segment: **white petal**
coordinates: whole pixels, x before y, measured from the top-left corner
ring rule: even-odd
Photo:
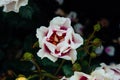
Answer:
[[[55,52],[56,46],[55,45],[51,43],[46,41],[45,43],[49,50],[53,53]]]
[[[60,17],[57,17],[53,18],[50,22],[50,26],[56,25],[60,26],[71,27],[70,24],[71,26],[71,22],[69,18]]]
[[[65,41],[67,41],[71,39],[72,39],[73,28],[72,30],[72,28],[68,28],[65,38]]]
[[[56,57],[62,56],[61,55],[61,53],[65,53],[66,49],[67,51],[69,46],[66,42],[62,42],[58,44],[57,47],[55,45],[56,49],[55,47],[54,50],[50,51],[54,53],[52,55]],[[56,50],[60,52],[58,53],[56,53]]]
[[[76,50],[71,50],[68,54],[68,55],[63,56],[59,57],[67,60],[71,60],[73,64],[75,62],[77,58],[77,54]]]
[[[43,40],[47,34],[48,30],[49,29],[43,26],[41,26],[41,27],[37,29],[37,33],[36,36],[39,40],[39,46],[42,47]]]
[[[65,40],[71,43],[68,43],[71,45],[72,49],[75,49],[79,47],[83,44],[83,39],[79,34],[75,34],[72,28],[69,28],[67,31],[67,33],[65,37]]]
[[[37,38],[40,38],[41,39],[46,36],[47,32],[48,32],[48,28],[44,27],[46,26],[41,26],[41,27],[37,29],[37,35],[36,33]]]
[[[62,42],[57,45],[57,47],[60,51],[60,53],[61,53],[67,49],[67,48],[71,46],[65,41]]]
[[[56,62],[58,58],[53,56],[49,54],[45,54],[44,57],[46,57],[51,60],[51,61]]]
[[[0,0],[0,7],[4,5],[8,4],[13,1],[15,0]]]
[[[19,12],[19,8],[22,6],[24,6],[28,4],[28,0],[19,0],[16,2],[15,9],[16,11],[14,12]]]
[[[71,51],[69,55],[71,58],[73,64],[77,59],[77,54],[76,50],[71,50]]]
[[[14,11],[15,12],[19,12],[19,8],[22,6],[24,6],[28,4],[28,0],[0,0],[0,6],[4,6],[3,11],[6,12]]]
[[[73,34],[73,40],[71,40],[71,45],[73,49],[75,49],[79,47],[83,44],[83,38],[78,34]]]
[[[45,56],[46,57],[52,61],[54,62],[57,61],[57,58],[51,55],[49,54],[51,53],[48,53],[42,49],[40,49],[37,54],[40,58],[41,57],[42,60]]]
[[[40,59],[43,59],[45,54],[44,50],[42,49],[40,49],[37,53],[38,56],[42,58]]]
[[[13,1],[8,4],[4,5],[3,11],[6,12],[15,11],[15,6],[16,2],[14,1]]]
[[[28,4],[28,0],[18,0],[17,6],[15,6],[21,8],[19,7],[24,6]]]

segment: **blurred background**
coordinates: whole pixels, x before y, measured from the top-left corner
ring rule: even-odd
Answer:
[[[0,7],[0,74],[6,73],[5,72],[9,69],[13,69],[18,70],[20,69],[15,69],[16,66],[24,67],[21,65],[22,66],[14,64],[22,57],[23,53],[27,52],[31,52],[35,55],[39,48],[35,48],[35,49],[31,46],[37,41],[36,34],[36,29],[40,27],[41,26],[49,26],[49,22],[53,17],[58,16],[68,17],[71,18],[72,23],[72,27],[79,23],[79,24],[81,24],[76,27],[82,26],[82,29],[80,29],[80,34],[85,38],[87,38],[92,31],[93,33],[93,25],[94,25],[98,22],[100,23],[102,27],[100,31],[95,34],[96,37],[100,38],[103,42],[104,49],[101,55],[95,59],[101,62],[110,63],[120,63],[120,6],[118,2],[106,1],[97,1],[91,2],[93,1],[79,0],[29,0],[29,2],[27,6],[25,6],[21,7],[19,13],[12,12],[6,13],[2,11],[4,7]],[[106,52],[105,48],[112,47],[113,52]],[[75,26],[74,28],[79,34],[79,30],[78,32]],[[108,54],[112,53],[112,56]],[[24,68],[27,69],[27,68],[28,67]]]

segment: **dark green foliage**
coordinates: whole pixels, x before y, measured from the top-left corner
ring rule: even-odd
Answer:
[[[58,66],[58,64],[53,62],[47,58],[43,58],[45,59],[41,59],[43,60],[41,61],[43,65],[44,66],[49,67],[47,66],[56,67]]]
[[[62,68],[64,73],[66,77],[69,77],[73,75],[74,73],[72,69],[71,65],[64,65]]]
[[[28,19],[32,19],[32,14],[33,16],[34,11],[32,7],[28,5],[29,6],[25,6],[20,8],[20,12],[19,13],[21,17]]]
[[[0,60],[2,60],[4,58],[5,54],[1,49],[0,51]]]
[[[83,50],[79,51],[78,50],[77,59],[78,60],[83,59],[86,55],[85,51]]]
[[[11,68],[12,67],[17,71],[21,72],[22,73],[26,73],[27,75],[27,73],[32,71],[33,64],[31,63],[33,62],[27,61],[13,61],[15,62],[11,62],[10,66],[11,64]]]

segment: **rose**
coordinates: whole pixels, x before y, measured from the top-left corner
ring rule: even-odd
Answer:
[[[99,64],[101,65],[101,67],[97,67],[91,74],[91,76],[94,76],[96,80],[120,80],[120,64],[116,65],[115,64],[111,65],[109,65],[109,66],[104,63]]]
[[[19,8],[22,6],[24,6],[28,4],[28,0],[0,0],[0,7],[3,6],[4,6],[3,11],[6,12],[14,11],[15,12],[19,12]]]
[[[69,18],[59,17],[55,17],[54,19],[50,21],[50,24],[48,28],[47,28],[43,26],[41,26],[41,27],[37,29],[37,33],[36,35],[39,41],[39,45],[41,49],[38,51],[37,55],[43,59],[45,57],[49,58],[50,60],[54,62],[57,61],[58,58],[62,58],[68,60],[72,60],[72,64],[73,63],[76,61],[77,57],[77,53],[76,49],[82,45],[83,43],[83,39],[80,35],[75,33],[71,25],[71,22]]]

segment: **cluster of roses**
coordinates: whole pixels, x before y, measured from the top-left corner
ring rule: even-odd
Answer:
[[[76,49],[82,45],[83,45],[83,39],[80,35],[80,34],[75,33],[72,26],[71,27],[71,22],[69,18],[60,17],[56,17],[52,20],[51,21],[49,27],[47,27],[41,26],[41,27],[37,29],[37,33],[36,35],[39,41],[39,47],[41,48],[37,53],[37,54],[42,60],[45,56],[46,57],[52,61],[54,62],[58,60],[58,58],[61,58],[67,60],[71,60],[74,64],[77,59],[77,53]],[[118,65],[113,64],[113,65],[108,66],[102,62],[101,67],[96,68],[91,74],[91,75],[86,74],[82,72],[79,72],[75,71],[73,76],[66,78],[65,76],[59,80],[120,80],[120,64]],[[28,0],[0,0],[0,7],[3,6],[4,6],[3,11],[6,12],[14,11],[15,12],[19,12],[19,8],[28,4]]]

